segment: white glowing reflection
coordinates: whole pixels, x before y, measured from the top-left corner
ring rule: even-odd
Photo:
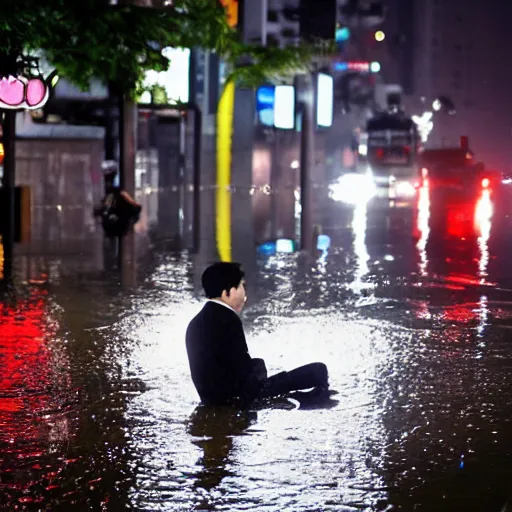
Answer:
[[[317,250],[321,252],[321,253],[317,261],[318,270],[323,273],[327,272],[326,271],[326,265],[330,247],[331,245],[331,240],[329,236],[324,234],[320,234],[317,239]]]
[[[397,182],[394,186],[394,190],[397,197],[407,198],[411,198],[415,196],[416,190],[413,184],[409,182],[405,181],[400,181],[402,182]]]
[[[493,206],[489,190],[483,190],[480,198],[477,203],[475,211],[475,223],[479,233],[478,244],[480,255],[478,269],[478,275],[481,284],[484,284],[488,275],[487,271],[489,260],[489,250],[488,243],[490,236],[492,224]]]
[[[363,203],[355,206],[353,216],[352,227],[354,238],[353,246],[356,259],[356,267],[353,281],[350,286],[353,290],[360,292],[364,289],[373,288],[372,284],[363,282],[363,278],[368,274],[369,270],[368,262],[370,258],[366,243],[367,217],[367,203]]]
[[[488,321],[489,314],[488,299],[486,296],[481,296],[479,301],[478,316],[478,320],[479,320],[477,328],[477,333],[478,337],[482,337],[484,333],[485,326],[487,325]]]
[[[341,176],[337,182],[329,186],[329,196],[335,201],[353,205],[367,204],[376,194],[376,186],[370,174],[362,174],[351,173]]]
[[[421,116],[413,115],[412,118],[413,122],[417,125],[420,136],[423,143],[427,142],[429,136],[432,130],[434,125],[432,120],[433,116],[433,113],[428,111],[429,112],[424,112]]]
[[[281,287],[273,293],[247,331],[249,349],[254,357],[264,357],[271,374],[317,360],[328,362],[332,387],[340,392],[342,399],[331,409],[320,409],[313,412],[294,409],[293,404],[251,412],[251,419],[241,414],[201,418],[198,400],[190,379],[184,344],[185,329],[188,321],[201,307],[178,280],[187,278],[174,270],[156,272],[153,279],[161,291],[146,301],[138,301],[137,309],[123,319],[116,329],[122,339],[130,338],[129,363],[122,364],[128,377],[141,379],[147,386],[147,391],[132,398],[127,407],[125,436],[133,457],[130,467],[137,470],[137,481],[130,493],[130,499],[136,508],[144,509],[154,505],[154,481],[166,485],[167,499],[182,503],[187,510],[204,508],[204,503],[220,505],[227,490],[236,488],[244,503],[279,503],[281,510],[288,510],[293,504],[320,510],[327,499],[339,505],[340,490],[353,501],[371,505],[375,500],[387,500],[384,480],[375,468],[385,453],[388,435],[383,424],[386,406],[381,399],[382,370],[390,360],[390,325],[368,320],[361,322],[350,320],[342,313],[312,314],[308,310],[279,311],[284,297],[293,298],[293,273],[280,275]],[[371,452],[377,463],[368,465],[368,456]],[[339,346],[340,332],[344,333],[343,348]],[[342,471],[348,464],[351,469],[350,474]],[[363,484],[376,490],[359,489]],[[120,364],[127,356],[125,352],[119,359]],[[305,488],[310,489],[306,498],[303,492]],[[326,488],[325,482],[337,482]]]
[[[257,499],[264,488],[268,503],[270,495],[281,502],[281,509],[288,509],[290,499],[281,497],[283,488],[309,489],[307,499],[301,498],[300,505],[310,510],[323,509],[314,505],[337,496],[341,489],[354,500],[368,501],[357,488],[351,489],[345,473],[333,488],[316,488],[316,484],[331,480],[340,470],[340,461],[350,466],[358,481],[369,481],[374,489],[382,478],[364,462],[369,446],[375,447],[376,453],[383,454],[386,446],[386,432],[381,420],[387,406],[377,398],[380,385],[380,370],[390,356],[391,348],[382,323],[372,321],[356,322],[347,320],[342,313],[325,315],[311,315],[305,311],[296,311],[292,317],[278,317],[274,315],[266,318],[265,331],[257,330],[249,342],[251,346],[258,347],[258,354],[270,363],[269,374],[317,360],[328,362],[332,387],[342,393],[343,399],[333,410],[318,410],[308,417],[303,411],[264,410],[259,413],[256,433],[258,442],[251,436],[239,437],[237,459],[248,462],[237,466],[238,476],[245,480],[259,482],[260,488],[249,489],[251,498]],[[303,460],[315,471],[294,471]],[[339,350],[339,332],[346,333],[343,350]],[[289,472],[293,470],[293,484],[287,484]],[[310,436],[311,428],[316,433]]]
[[[328,256],[328,250],[323,250],[317,260],[317,266],[318,270],[322,273],[326,273],[327,268],[326,268]]]
[[[493,212],[493,207],[490,190],[483,190],[480,198],[477,203],[475,211],[475,223],[479,232],[478,245],[479,251],[478,272],[478,276],[480,280],[480,284],[486,284],[488,275],[489,253],[489,246],[488,244],[491,232]],[[488,321],[489,310],[488,305],[488,300],[486,296],[482,296],[479,302],[477,336],[482,337]]]
[[[428,257],[426,249],[430,233],[429,221],[430,217],[430,198],[428,181],[425,181],[419,192],[418,203],[417,228],[420,236],[417,244],[417,248],[419,253],[419,274],[424,277],[428,275],[427,268],[428,270]]]

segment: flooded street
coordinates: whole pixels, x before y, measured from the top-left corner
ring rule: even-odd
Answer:
[[[246,412],[202,409],[190,378],[183,336],[188,322],[203,305],[198,279],[210,255],[194,255],[158,244],[126,270],[98,271],[81,248],[64,256],[46,255],[19,258],[16,291],[5,295],[0,310],[0,506],[4,510],[270,511],[344,511],[498,512],[512,508],[510,485],[512,474],[512,269],[510,262],[512,239],[506,199],[491,203],[486,197],[473,204],[478,232],[465,233],[467,219],[459,216],[460,226],[450,223],[443,234],[434,210],[414,212],[409,208],[383,209],[375,204],[350,206],[330,202],[325,211],[323,229],[332,240],[328,253],[312,257],[301,254],[247,255],[248,301],[244,319],[251,356],[265,358],[270,374],[314,361],[328,364],[331,386],[338,393],[320,408],[284,398]]]

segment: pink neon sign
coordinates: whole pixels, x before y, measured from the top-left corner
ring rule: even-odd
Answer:
[[[9,76],[0,79],[0,109],[6,109],[15,110],[26,109],[31,110],[40,108],[44,106],[48,100],[50,91],[48,86],[44,80],[40,78],[27,78],[23,76]]]
[[[368,71],[370,68],[370,63],[368,62],[355,61],[353,62],[349,62],[348,65],[348,69],[352,70],[361,71]]]

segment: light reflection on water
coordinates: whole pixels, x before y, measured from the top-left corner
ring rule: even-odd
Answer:
[[[369,270],[368,262],[370,258],[366,244],[366,238],[367,216],[368,203],[365,202],[357,205],[354,209],[352,227],[354,238],[353,246],[356,257],[356,269],[354,275],[352,286],[355,290],[360,292],[361,290],[370,286],[369,284],[365,284],[363,281],[364,276],[368,274]]]
[[[482,191],[482,195],[477,204],[475,214],[476,221],[479,231],[478,245],[480,254],[479,255],[478,274],[480,278],[480,284],[485,285],[488,274],[488,267],[490,255],[489,252],[489,241],[491,233],[493,210],[493,204],[491,198],[491,191],[487,189]],[[480,338],[484,335],[485,328],[488,322],[489,316],[488,298],[483,294],[479,300],[477,333]],[[479,348],[483,348],[486,342],[482,341],[479,344]]]
[[[419,268],[419,273],[422,277],[426,277],[428,274],[428,258],[426,250],[430,232],[429,222],[430,216],[430,198],[429,185],[427,180],[425,180],[419,190],[418,205],[417,226],[420,236],[417,245],[420,259]]]
[[[339,391],[341,405],[333,409],[312,411],[290,410],[290,402],[278,408],[255,411],[250,419],[226,412],[224,432],[212,427],[205,415],[195,409],[197,398],[190,381],[183,342],[186,323],[201,307],[201,302],[178,303],[180,296],[171,290],[159,304],[149,303],[132,316],[124,319],[121,328],[137,342],[128,361],[120,361],[128,376],[142,379],[148,386],[148,391],[131,401],[127,411],[127,418],[132,427],[127,435],[138,465],[142,467],[133,490],[132,498],[140,510],[149,507],[154,493],[183,507],[226,506],[229,510],[258,509],[273,503],[267,510],[281,510],[294,506],[301,510],[343,503],[370,504],[386,495],[381,491],[359,491],[354,486],[379,489],[383,487],[382,479],[366,462],[368,449],[377,454],[384,449],[385,437],[379,418],[382,412],[378,397],[379,366],[387,359],[388,335],[374,322],[363,323],[348,320],[344,314],[311,316],[306,313],[281,316],[279,311],[267,310],[265,331],[253,333],[248,342],[253,356],[266,359],[271,373],[317,360],[328,362],[333,387]],[[146,319],[142,324],[137,321],[141,316]]]
[[[195,273],[200,272],[188,256],[161,256],[155,267],[143,272],[142,285],[128,293],[109,287],[102,280],[73,282],[63,279],[38,301],[45,315],[32,321],[44,331],[36,363],[27,358],[16,398],[24,397],[26,409],[15,421],[10,411],[2,413],[2,421],[20,425],[25,442],[19,449],[31,466],[12,456],[6,443],[0,443],[1,469],[23,470],[15,483],[3,475],[0,504],[28,504],[25,484],[30,483],[30,498],[50,509],[135,510],[254,510],[335,511],[432,510],[468,511],[499,510],[507,497],[512,449],[509,433],[512,398],[510,368],[512,361],[506,332],[492,325],[499,312],[503,321],[512,318],[512,307],[496,301],[492,287],[483,292],[471,283],[437,296],[430,288],[404,288],[404,296],[392,296],[384,284],[379,287],[381,302],[365,309],[355,307],[354,298],[343,293],[352,281],[361,283],[369,272],[366,208],[351,210],[352,239],[340,249],[355,256],[352,260],[334,246],[322,265],[297,255],[281,255],[261,263],[258,273],[249,275],[249,307],[245,316],[251,355],[265,358],[271,373],[316,360],[327,362],[337,402],[331,408],[300,409],[295,401],[277,400],[269,407],[244,413],[197,408],[197,397],[190,380],[183,338],[187,322],[203,305],[194,294]],[[18,385],[14,374],[0,380],[4,399]],[[489,253],[489,230],[481,230],[480,254]],[[54,382],[46,405],[40,403],[47,380]],[[479,259],[477,283],[489,270]],[[53,480],[41,478],[36,465],[46,468]],[[21,314],[23,306],[17,303],[10,315]],[[5,342],[1,354],[15,354]],[[27,442],[32,431],[39,434]]]
[[[250,427],[241,419],[223,434],[213,429],[211,441],[191,439],[184,424],[191,420],[197,397],[190,384],[180,335],[175,346],[171,332],[165,330],[137,353],[136,360],[145,370],[150,387],[155,387],[132,402],[127,412],[128,419],[135,425],[130,436],[133,450],[144,468],[138,479],[133,498],[140,509],[148,506],[155,491],[176,503],[198,504],[205,500],[211,504],[228,505],[231,510],[254,508],[259,511],[263,505],[274,503],[272,510],[281,510],[294,504],[307,510],[307,503],[317,507],[331,500],[338,502],[357,501],[365,503],[364,493],[351,489],[349,483],[379,488],[383,485],[377,474],[366,466],[365,457],[369,448],[377,452],[383,448],[384,441],[376,395],[377,364],[386,356],[386,338],[374,339],[368,344],[368,336],[377,329],[371,326],[351,325],[341,317],[325,325],[321,318],[302,318],[300,324],[273,318],[275,325],[267,332],[250,340],[251,352],[268,360],[271,373],[315,359],[329,361],[332,385],[341,392],[342,407],[327,411],[263,410],[254,413]],[[351,333],[343,347],[343,355],[335,348],[339,330]],[[217,474],[215,487],[204,482],[205,475]],[[210,424],[195,420],[195,430],[208,429]],[[275,342],[292,338],[293,345]],[[322,348],[313,342],[323,337]],[[162,470],[170,481],[161,481]],[[152,432],[152,442],[148,441],[147,430]]]
[[[69,362],[56,335],[59,325],[47,301],[47,292],[35,287],[28,296],[14,299],[7,304],[0,304],[0,506],[11,504],[10,497],[19,488],[24,493],[19,502],[26,505],[39,502],[37,495],[38,488],[44,487],[51,490],[59,472],[63,470],[66,462],[56,457],[65,445],[71,441],[73,420],[68,416],[70,391]]]
[[[492,224],[493,206],[490,195],[490,191],[487,189],[482,192],[481,196],[478,200],[475,210],[475,221],[479,234],[478,240],[479,254],[478,274],[479,274],[481,284],[485,284],[487,275],[487,269],[489,261],[489,249],[488,245],[490,237]]]

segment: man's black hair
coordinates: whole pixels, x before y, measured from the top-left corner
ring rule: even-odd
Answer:
[[[223,291],[229,292],[232,288],[237,288],[245,277],[241,264],[237,263],[223,262],[218,262],[209,266],[202,274],[202,285],[206,295],[209,299],[221,297]]]

